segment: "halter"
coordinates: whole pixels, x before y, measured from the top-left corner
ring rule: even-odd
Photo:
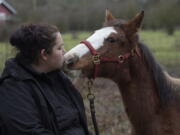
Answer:
[[[120,55],[116,57],[106,57],[100,56],[96,50],[95,50],[91,44],[91,43],[86,40],[82,40],[84,41],[79,42],[85,44],[89,49],[92,55],[92,59],[95,66],[94,71],[93,80],[94,78],[94,81],[97,76],[101,62],[108,62],[112,63],[123,64],[125,60],[129,58],[130,56],[134,56],[136,52],[139,57],[140,55],[140,51],[137,47],[134,49],[133,49],[129,52],[122,55]]]

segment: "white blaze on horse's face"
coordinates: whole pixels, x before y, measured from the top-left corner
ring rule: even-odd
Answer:
[[[113,33],[117,33],[117,31],[113,28],[115,27],[105,27],[101,29],[95,31],[95,33],[88,38],[87,41],[89,41],[96,51],[97,50],[99,49],[99,48],[103,46],[104,39],[106,39],[109,35]],[[86,46],[87,45],[81,44],[77,45],[77,46],[73,48],[65,54],[65,58],[71,55],[72,56],[78,56],[80,58],[86,54],[90,51]]]

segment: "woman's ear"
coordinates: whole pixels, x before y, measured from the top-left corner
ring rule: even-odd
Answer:
[[[40,52],[39,58],[43,60],[44,61],[48,60],[47,59],[47,56],[48,54],[45,49],[42,49]]]

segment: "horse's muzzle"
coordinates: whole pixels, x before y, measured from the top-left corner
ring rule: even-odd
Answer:
[[[74,56],[66,57],[65,58],[65,63],[64,64],[69,68],[73,66],[79,59],[79,57],[75,55]]]

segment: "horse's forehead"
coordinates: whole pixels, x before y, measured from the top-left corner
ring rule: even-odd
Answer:
[[[85,39],[90,42],[94,49],[97,50],[102,46],[103,46],[104,39],[108,37],[109,35],[113,33],[117,33],[117,31],[113,28],[115,27],[105,27],[103,28],[102,28],[98,30],[95,31],[94,34],[92,34],[89,38]],[[67,54],[73,55],[77,55],[77,56],[81,57],[89,52],[89,50],[84,44],[80,44],[78,45],[69,51]]]
[[[117,31],[113,28],[115,27],[104,27],[106,28],[102,28],[98,30],[96,30],[94,34],[87,39],[87,41],[89,41],[97,50],[101,45],[102,47],[103,43],[104,39],[108,37],[111,33],[117,33]]]

